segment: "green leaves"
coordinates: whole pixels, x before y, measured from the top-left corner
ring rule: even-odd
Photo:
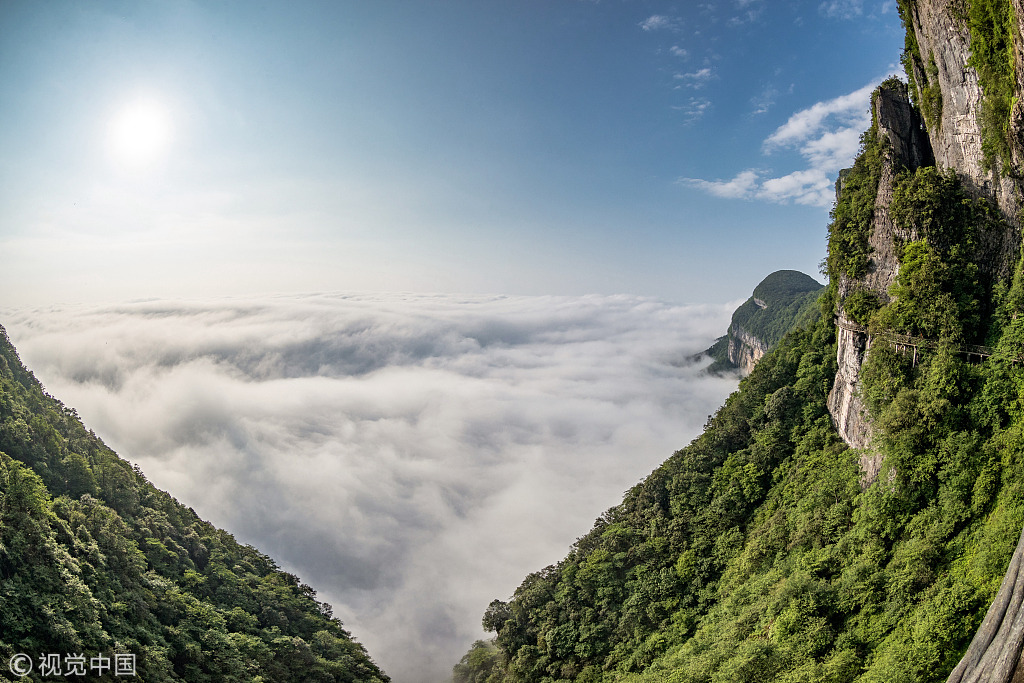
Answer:
[[[826,272],[831,282],[838,282],[841,277],[857,279],[866,275],[870,250],[869,241],[875,202],[882,165],[882,145],[874,124],[861,138],[861,150],[852,168],[841,173],[838,183],[841,188],[837,202],[831,213],[832,221],[829,226],[828,254],[826,258]]]
[[[958,185],[947,176],[929,172],[903,179],[901,224],[909,236],[893,303],[872,312],[872,322],[946,339],[915,359],[876,339],[861,370],[862,393],[873,414],[884,468],[873,486],[862,488],[858,456],[838,439],[825,406],[835,368],[831,310],[810,330],[789,335],[754,368],[694,442],[674,455],[597,522],[562,562],[528,578],[509,603],[493,602],[487,622],[504,623],[495,642],[499,655],[489,680],[544,683],[563,680],[625,682],[804,681],[809,682],[942,681],[973,634],[1001,578],[1024,517],[1024,368],[1012,360],[1024,341],[1024,317],[1006,316],[995,357],[981,365],[968,363],[949,341],[982,334],[985,291],[961,264],[973,240],[971,226],[951,226],[948,220],[988,220],[983,207],[963,202]]]
[[[982,132],[982,147],[987,168],[994,170],[997,159],[1002,162],[1004,171],[1013,175],[1018,171],[1009,167],[1011,159],[1009,142],[1010,132],[1010,115],[1015,91],[1014,32],[1019,31],[1012,4],[1006,0],[971,0],[968,15],[971,38],[971,56],[968,62],[977,72],[984,96],[978,117]]]
[[[386,681],[386,677],[309,588],[277,568],[272,560],[205,522],[145,480],[141,472],[119,458],[80,423],[75,413],[44,393],[32,375],[24,369],[0,327],[0,662],[16,653],[127,652],[135,653],[139,677],[154,681],[242,681],[255,680]]]
[[[898,234],[902,236],[902,245],[898,244],[900,268],[897,279],[890,291],[893,301],[872,316],[872,323],[879,328],[956,342],[972,340],[980,336],[983,307],[991,310],[975,263],[978,227],[991,219],[991,209],[985,201],[972,199],[966,192],[953,172],[940,173],[933,167],[923,167],[912,173],[903,173],[896,182],[889,210]]]

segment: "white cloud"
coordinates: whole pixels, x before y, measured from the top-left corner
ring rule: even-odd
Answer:
[[[525,575],[563,557],[573,541],[627,489],[694,436],[736,383],[704,376],[684,359],[707,345],[728,326],[730,306],[677,306],[639,297],[319,296],[254,300],[158,301],[103,308],[71,308],[8,312],[4,321],[24,360],[51,393],[79,411],[88,427],[186,505],[271,555],[318,590],[397,683],[442,681],[473,640],[481,636],[479,621],[490,599],[508,597]]]
[[[828,0],[820,5],[820,11],[825,15],[832,18],[849,19],[862,15],[863,11],[863,0]]]
[[[677,80],[682,81],[684,85],[696,89],[703,87],[714,75],[712,68],[706,67],[690,73],[678,73],[673,77]]]
[[[748,199],[755,196],[759,182],[759,175],[757,171],[750,169],[740,173],[731,180],[727,181],[720,180],[712,181],[690,178],[680,178],[679,183],[697,188],[715,196],[731,199]]]
[[[870,97],[881,78],[853,92],[821,102],[795,113],[763,141],[762,150],[767,156],[784,149],[796,149],[807,167],[778,176],[764,170],[747,169],[729,181],[711,181],[688,178],[680,179],[681,183],[723,198],[756,199],[778,203],[796,203],[827,208],[834,202],[834,179],[839,170],[852,164],[859,148],[860,134],[870,125]],[[755,112],[760,114],[766,105]]]
[[[819,133],[826,124],[833,118],[839,123],[848,126],[862,126],[866,128],[870,120],[869,110],[870,96],[882,79],[878,79],[853,92],[827,101],[819,102],[808,108],[793,114],[785,124],[781,126],[766,139],[764,145],[767,151],[783,146],[797,144]]]
[[[670,29],[675,27],[675,20],[665,15],[653,15],[638,24],[644,31],[654,31],[664,29]]]
[[[676,105],[671,108],[682,113],[683,113],[687,120],[692,123],[702,117],[711,106],[711,101],[706,98],[698,97],[691,97],[685,105]]]
[[[829,206],[833,201],[835,192],[833,183],[822,169],[811,168],[805,170],[797,171],[781,177],[764,180],[761,184],[756,194],[758,198],[777,203],[787,203],[791,201],[800,204],[815,206]]]
[[[775,103],[779,92],[773,85],[767,85],[759,94],[751,99],[751,103],[754,108],[752,114],[759,115],[767,113]]]
[[[732,17],[729,21],[730,25],[736,26],[757,21],[760,17],[764,9],[762,0],[737,0],[735,4],[737,8],[741,10],[740,14]]]
[[[669,52],[674,56],[681,58],[687,58],[689,53],[686,49],[682,48],[677,45],[674,45],[669,48]]]
[[[813,168],[817,168],[833,170],[848,165],[858,152],[861,133],[869,125],[869,121],[865,121],[863,125],[852,126],[822,133],[817,137],[809,140],[802,146],[801,153],[810,163]]]

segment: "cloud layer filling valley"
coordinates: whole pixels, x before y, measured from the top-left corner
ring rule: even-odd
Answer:
[[[78,410],[84,422],[122,456],[140,465],[150,480],[244,542],[253,544],[316,589],[397,683],[441,681],[480,632],[479,619],[491,598],[507,598],[526,574],[560,559],[600,514],[674,451],[689,442],[734,387],[735,380],[704,377],[687,359],[725,330],[733,306],[677,306],[638,297],[317,296],[252,300],[156,301],[101,308],[65,308],[8,312],[3,322],[26,363],[55,397]]]

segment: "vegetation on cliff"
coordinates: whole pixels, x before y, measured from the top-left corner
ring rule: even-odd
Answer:
[[[384,681],[388,680],[310,587],[277,567],[273,560],[204,521],[149,482],[82,425],[75,412],[48,395],[22,363],[0,327],[0,661],[5,669],[11,656],[22,652],[36,661],[45,654],[86,653],[89,658],[123,653],[135,655],[134,672],[145,681],[239,681],[302,680],[327,682]]]
[[[1011,118],[1016,92],[1017,51],[1022,47],[1015,43],[1014,36],[1020,36],[1019,20],[1010,0],[953,0],[947,4],[952,18],[965,28],[969,35],[971,55],[968,64],[976,71],[983,98],[976,114],[981,133],[985,167],[989,170],[1001,169],[1004,174],[1017,175],[1019,170],[1012,167],[1011,143],[1012,135]],[[911,95],[931,130],[936,130],[941,125],[942,97],[934,55],[922,55],[913,22],[915,0],[898,0],[899,12],[906,31],[905,47],[902,59],[903,66],[911,81]]]
[[[832,210],[828,236],[828,251],[822,270],[834,284],[841,278],[856,279],[863,277],[867,272],[870,249],[869,240],[874,211],[874,206],[882,165],[882,143],[879,138],[875,124],[861,136],[859,154],[852,168],[841,176],[839,197]]]
[[[701,354],[709,356],[715,361],[706,369],[711,373],[722,373],[739,367],[728,357],[730,344],[742,344],[742,340],[736,338],[736,330],[740,330],[760,341],[768,350],[778,344],[786,333],[797,327],[805,327],[812,323],[817,314],[817,297],[824,286],[807,275],[795,270],[779,270],[765,277],[754,289],[751,297],[734,311],[728,333],[716,340],[715,344]]]
[[[484,627],[497,633],[492,643],[479,642],[456,669],[455,681],[554,681],[793,682],[920,682],[944,680],[968,645],[1000,583],[1024,521],[1024,266],[1006,283],[980,273],[974,262],[978,226],[997,219],[988,203],[971,198],[954,175],[926,167],[898,177],[890,212],[901,238],[895,246],[901,269],[887,301],[854,286],[842,306],[872,327],[934,337],[938,347],[913,353],[876,339],[863,370],[863,391],[876,425],[875,447],[884,457],[881,474],[868,486],[862,482],[858,456],[836,434],[825,404],[835,373],[835,320],[840,280],[864,277],[881,163],[881,146],[873,129],[866,134],[855,169],[846,176],[833,216],[826,267],[832,278],[820,299],[820,315],[808,328],[791,332],[754,369],[693,443],[676,453],[599,520],[562,561],[528,577],[508,602],[494,600],[484,615]],[[958,352],[958,344],[981,341],[994,346],[994,354],[982,363]]]
[[[912,101],[919,109],[927,125],[933,130],[941,126],[942,102],[942,94],[938,76],[938,67],[933,54],[929,54],[927,60],[924,59],[911,21],[911,8],[912,0],[898,0],[900,16],[905,29],[905,47],[900,61],[910,81],[910,96]]]
[[[796,327],[807,327],[817,316],[817,308],[815,304],[823,286],[808,275],[795,270],[780,270],[769,275],[755,288],[750,299],[735,312],[732,320],[733,324],[761,340],[770,348],[779,343],[784,335]]]
[[[971,44],[971,58],[969,64],[976,70],[984,96],[978,116],[983,138],[982,143],[986,165],[990,169],[995,168],[996,158],[1002,162],[1003,171],[1012,174],[1018,173],[1011,166],[1010,142],[1011,136],[1011,113],[1015,96],[1016,78],[1015,68],[1016,62],[1015,50],[1022,47],[1014,44],[1014,36],[1020,36],[1019,24],[1011,2],[1007,0],[971,0],[966,9],[966,18],[970,28]]]

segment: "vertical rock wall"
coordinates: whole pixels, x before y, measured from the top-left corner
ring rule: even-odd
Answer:
[[[941,115],[930,123],[928,131],[937,166],[954,170],[964,184],[974,195],[990,198],[998,205],[1011,230],[979,231],[979,265],[993,277],[1006,277],[1012,273],[1020,243],[1019,216],[1022,205],[1019,183],[1002,170],[999,161],[995,172],[985,170],[981,128],[978,120],[983,94],[975,70],[968,65],[970,54],[970,31],[965,21],[954,16],[949,0],[918,0],[910,4],[910,28],[914,32],[923,64],[914,64],[914,77],[919,86],[938,84],[941,94]],[[1011,145],[1013,164],[1024,168],[1024,145],[1020,144],[1024,123],[1024,105],[1018,100],[1014,105],[1011,125],[1017,144]],[[1019,48],[1016,53],[1018,91],[1024,92],[1024,55]],[[1024,0],[1011,0],[1019,16],[1023,16]],[[933,60],[935,69],[929,68]]]
[[[849,322],[843,317],[837,330],[838,351],[837,356],[838,366],[836,380],[829,395],[828,406],[837,430],[844,440],[853,448],[864,448],[870,443],[871,428],[864,408],[857,392],[860,367],[867,349],[868,338],[866,334],[855,331],[848,327]]]
[[[855,289],[868,289],[876,293],[882,301],[889,301],[888,290],[895,280],[899,267],[895,246],[897,238],[906,239],[913,236],[898,234],[889,213],[896,176],[903,169],[911,170],[933,163],[931,149],[919,115],[912,107],[905,87],[880,88],[873,102],[873,114],[879,137],[883,142],[883,157],[881,175],[875,201],[869,243],[871,251],[866,275],[859,280],[842,279],[838,285],[840,301]],[[859,373],[869,341],[865,333],[847,317],[840,302],[837,336],[837,375],[827,402],[833,421],[844,440],[853,448],[866,449],[870,444],[872,430],[866,409],[859,395]],[[881,463],[877,455],[864,453],[861,464],[867,481],[873,480]]]
[[[975,196],[989,198],[997,204],[1005,222],[979,226],[979,244],[974,260],[989,278],[1004,278],[1012,272],[1020,244],[1021,191],[1018,182],[997,163],[994,172],[985,170],[981,128],[977,119],[983,96],[975,70],[967,64],[970,57],[970,28],[948,0],[911,0],[904,20],[917,42],[921,61],[913,64],[914,78],[919,88],[939,89],[942,107],[928,124],[928,133],[937,166],[953,170]],[[1020,662],[1024,645],[1024,533],[999,591],[962,660],[947,679],[947,683],[1024,683],[1024,665]],[[842,413],[853,401],[842,401],[859,371],[857,340],[840,330],[839,371],[845,386],[839,388],[834,410],[830,395],[830,408],[838,424],[848,424],[844,436],[851,445],[865,443],[858,420]],[[1024,169],[1024,106],[1018,97],[1012,107],[1010,125],[1011,165]],[[1018,93],[1024,93],[1024,39],[1018,19],[1014,53]],[[872,258],[877,261],[874,288],[895,276],[898,267],[894,260],[886,266],[889,256],[877,251]],[[884,233],[887,227],[878,210],[887,206],[881,186],[876,211],[876,232]],[[1009,0],[1018,18],[1024,20],[1024,0]],[[880,244],[881,234],[872,236],[872,245]],[[918,96],[923,102],[926,93],[919,89]],[[876,120],[882,117],[876,106]],[[866,427],[870,440],[870,423]]]
[[[758,361],[764,356],[768,349],[768,345],[762,340],[750,334],[740,326],[733,324],[729,330],[728,356],[730,361],[739,367],[744,375],[749,374]]]
[[[948,3],[942,0],[921,0],[911,8],[912,21],[922,55],[937,66],[931,77],[938,82],[942,93],[941,116],[926,130],[924,121],[910,103],[905,87],[880,88],[873,102],[874,121],[884,145],[882,170],[875,201],[869,244],[871,249],[867,274],[859,280],[842,279],[839,283],[837,374],[828,405],[839,434],[851,447],[865,449],[871,444],[872,426],[858,394],[859,371],[870,342],[845,315],[841,302],[850,292],[864,288],[875,292],[883,303],[889,300],[888,288],[894,283],[899,270],[897,243],[918,238],[915,234],[903,234],[893,223],[889,211],[897,173],[934,164],[941,168],[951,168],[974,194],[996,202],[1005,222],[978,225],[978,245],[974,259],[985,278],[1008,278],[1016,261],[1021,240],[1017,213],[1021,208],[1020,190],[1014,179],[984,170],[980,128],[975,115],[982,98],[975,71],[965,63],[969,56],[969,30],[948,13]],[[880,464],[879,458],[867,453],[861,461],[867,480],[872,479]],[[1020,117],[1019,131],[1024,131],[1024,105],[1017,101],[1013,114]],[[914,69],[918,84],[929,84],[923,69]],[[1014,145],[1014,156],[1024,158],[1024,145]],[[1024,61],[1017,75],[1024,89]],[[1017,6],[1024,5],[1024,0],[1013,0]],[[1024,60],[1019,50],[1018,61]]]

